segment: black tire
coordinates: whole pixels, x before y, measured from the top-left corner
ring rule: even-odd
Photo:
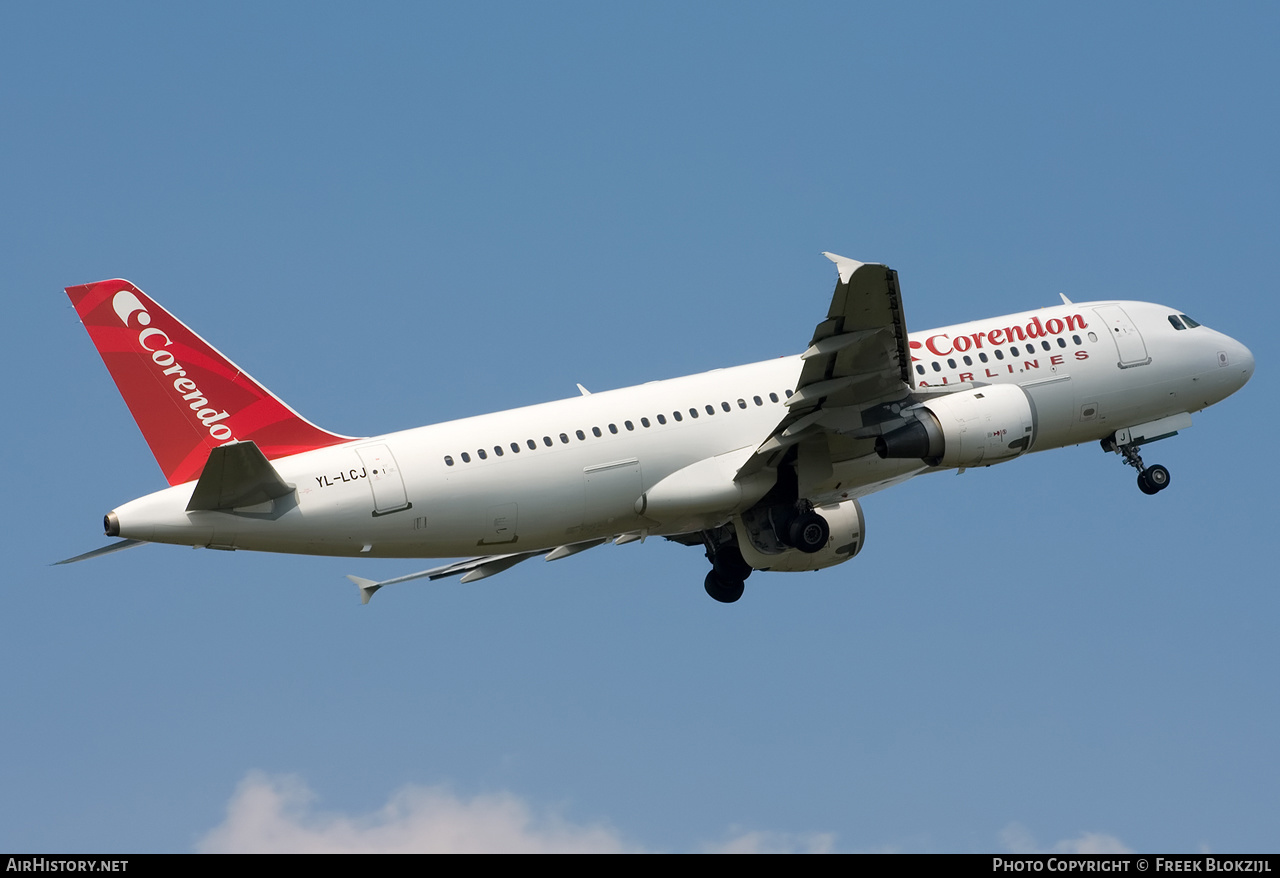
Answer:
[[[1147,475],[1147,471],[1144,470],[1138,474],[1137,483],[1140,490],[1147,495],[1154,495],[1160,489],[1152,485],[1148,480]]]
[[[742,581],[749,577],[753,569],[745,560],[740,550],[736,545],[728,544],[722,546],[716,551],[713,563],[714,569],[717,574],[722,580],[729,581],[733,580]]]
[[[742,597],[745,587],[744,582],[740,580],[722,580],[713,569],[708,573],[704,581],[704,588],[709,596],[722,603],[734,603]]]
[[[823,517],[815,512],[810,511],[797,517],[790,527],[789,536],[792,546],[806,554],[814,554],[826,547],[830,537],[830,530],[829,525]]]
[[[1151,465],[1145,472],[1147,483],[1157,492],[1164,490],[1169,485],[1170,479],[1170,475],[1168,469],[1161,465]]]

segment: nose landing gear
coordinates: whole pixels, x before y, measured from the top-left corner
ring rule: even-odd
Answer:
[[[1133,467],[1138,470],[1137,483],[1139,488],[1144,494],[1153,495],[1165,489],[1170,484],[1170,474],[1167,468],[1158,464],[1149,467],[1145,466],[1140,455],[1140,447],[1135,444],[1118,445],[1112,437],[1102,440],[1102,448],[1106,451],[1119,453],[1123,456],[1125,464]]]

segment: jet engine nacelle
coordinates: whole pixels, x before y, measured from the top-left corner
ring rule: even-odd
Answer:
[[[865,519],[859,503],[856,499],[825,506],[815,507],[814,511],[826,520],[831,531],[826,546],[814,553],[807,553],[781,544],[770,525],[768,514],[747,514],[734,516],[734,525],[738,538],[738,546],[746,562],[754,569],[787,572],[812,571],[833,566],[853,558],[863,547]]]
[[[964,467],[987,465],[1014,458],[1029,451],[1034,445],[1037,429],[1037,417],[1033,401],[1022,387],[1011,384],[985,386],[929,400],[913,410],[917,420],[877,438],[875,448],[881,459],[901,459],[920,458],[931,466]]]

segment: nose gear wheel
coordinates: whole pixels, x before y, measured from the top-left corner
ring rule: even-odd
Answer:
[[[1145,466],[1140,454],[1140,448],[1137,444],[1116,445],[1112,439],[1103,439],[1102,444],[1103,449],[1107,451],[1114,451],[1122,455],[1125,464],[1133,467],[1138,470],[1137,485],[1144,494],[1153,495],[1163,490],[1169,485],[1171,477],[1167,468],[1158,464],[1149,467]]]

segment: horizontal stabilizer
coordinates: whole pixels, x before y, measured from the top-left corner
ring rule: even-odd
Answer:
[[[137,546],[146,544],[147,541],[135,539],[124,539],[107,546],[78,555],[74,557],[55,562],[54,566],[86,560]]]
[[[362,605],[367,605],[373,594],[383,586],[378,582],[348,574],[348,577],[360,590]]]
[[[291,494],[295,487],[285,482],[252,440],[220,446],[211,450],[206,463],[187,506],[187,511],[204,510],[218,510],[257,505]]]

